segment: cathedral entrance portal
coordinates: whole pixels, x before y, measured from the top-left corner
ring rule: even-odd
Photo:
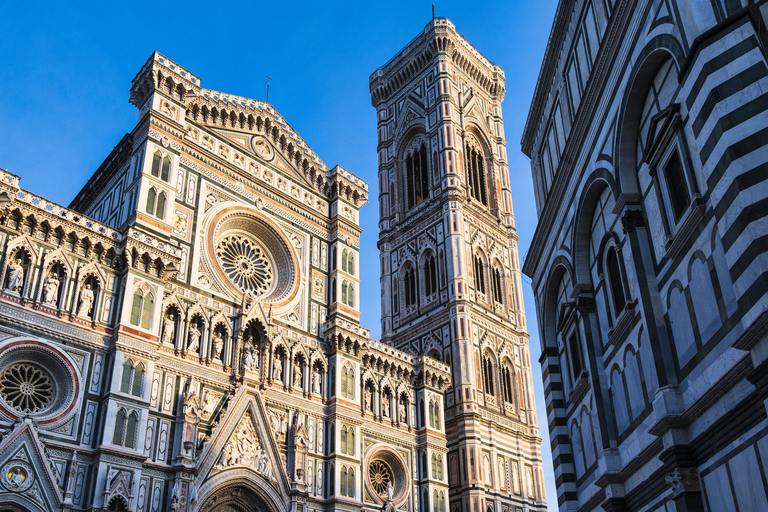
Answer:
[[[283,509],[268,504],[269,500],[262,497],[259,492],[253,488],[261,483],[253,481],[238,481],[225,484],[211,491],[209,497],[205,498],[198,512],[284,512]]]

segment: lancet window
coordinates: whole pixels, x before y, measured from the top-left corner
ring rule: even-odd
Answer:
[[[466,145],[465,152],[467,181],[471,198],[482,203],[484,205],[488,205],[486,186],[486,172],[484,164],[484,155],[482,149],[471,139]]]
[[[492,295],[494,303],[499,304],[503,304],[502,279],[502,272],[497,265],[493,265],[491,271],[491,281]]]
[[[410,209],[427,199],[429,195],[427,160],[426,148],[423,141],[417,147],[409,151],[405,158],[406,180],[407,208]]]
[[[437,265],[434,256],[430,254],[424,261],[424,273],[425,271],[424,279],[425,293],[427,297],[437,292]]]
[[[418,289],[417,286],[417,270],[411,266],[404,271],[404,295],[406,308],[409,308],[417,304]]]
[[[483,261],[479,255],[475,255],[473,259],[474,269],[474,285],[477,292],[485,295],[486,291]]]

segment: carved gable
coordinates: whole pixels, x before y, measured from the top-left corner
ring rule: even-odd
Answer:
[[[60,508],[63,499],[61,490],[56,482],[56,477],[48,460],[43,448],[31,423],[24,422],[17,425],[15,430],[10,433],[0,445],[0,488],[10,494],[3,494],[3,500],[10,503],[15,503],[33,510],[56,510]]]

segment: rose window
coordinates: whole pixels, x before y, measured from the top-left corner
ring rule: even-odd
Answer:
[[[54,384],[49,374],[40,368],[30,363],[16,363],[6,368],[0,375],[0,395],[10,407],[21,413],[38,413],[48,408],[54,400]]]
[[[228,279],[237,287],[258,296],[267,292],[272,285],[274,279],[273,268],[265,250],[250,239],[236,235],[232,235],[222,238],[218,243],[216,252],[223,270]]]
[[[376,493],[383,498],[387,497],[389,488],[392,482],[392,473],[389,467],[385,463],[380,460],[373,460],[369,466],[369,477],[372,485]]]

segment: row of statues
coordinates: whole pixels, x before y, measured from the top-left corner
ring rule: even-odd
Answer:
[[[373,391],[366,386],[364,396],[364,410],[370,412],[374,412],[373,405]],[[391,397],[385,395],[382,401],[382,417],[390,419]],[[405,403],[401,402],[398,407],[398,421],[402,423],[407,423],[407,408]]]
[[[20,295],[23,290],[25,274],[25,269],[21,258],[16,258],[13,262],[9,264],[5,289]],[[42,303],[47,306],[55,308],[59,307],[59,289],[61,285],[61,278],[53,273],[49,273],[45,278],[42,287]],[[90,284],[85,284],[79,294],[76,315],[80,317],[90,317],[93,311],[93,306],[95,297],[94,292]]]

